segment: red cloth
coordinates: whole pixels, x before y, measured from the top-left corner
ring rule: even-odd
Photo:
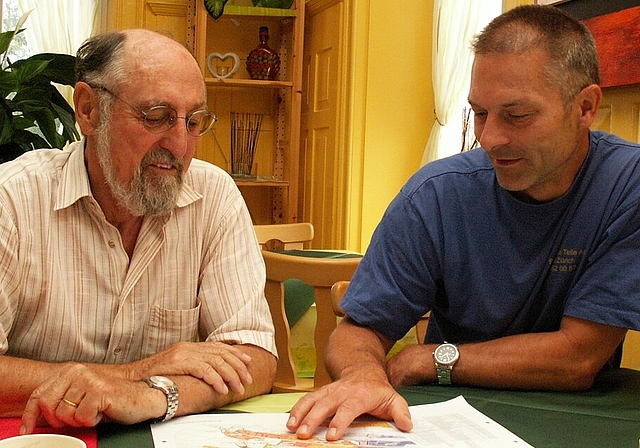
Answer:
[[[69,435],[83,440],[86,444],[88,448],[97,448],[97,433],[95,428],[77,428],[67,427],[59,429],[48,427],[39,427],[34,431],[37,433],[48,433]],[[20,418],[0,418],[0,440],[13,436],[19,435],[21,420]]]

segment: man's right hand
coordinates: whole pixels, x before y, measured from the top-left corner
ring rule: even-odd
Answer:
[[[79,427],[93,427],[104,419],[124,424],[132,424],[162,415],[166,410],[166,397],[142,381],[131,381],[121,378],[96,374],[90,367],[81,364],[69,363],[34,390],[27,402],[23,415],[21,433],[32,433],[36,426],[45,422],[55,428],[66,426]]]
[[[125,378],[139,382],[152,375],[177,376],[187,375],[200,379],[210,385],[217,393],[227,394],[230,390],[238,394],[244,394],[246,386],[253,382],[247,366],[251,361],[251,357],[236,346],[220,342],[181,342],[173,345],[159,353],[126,366]]]
[[[384,374],[378,379],[372,381],[371,375],[365,378],[359,374],[355,374],[351,377],[347,374],[340,379],[302,397],[292,409],[287,424],[288,429],[295,432],[297,437],[301,439],[308,439],[312,437],[317,428],[331,417],[326,438],[330,442],[340,439],[345,433],[349,425],[360,415],[368,414],[386,421],[394,421],[398,429],[409,432],[413,427],[407,401],[392,388]]]

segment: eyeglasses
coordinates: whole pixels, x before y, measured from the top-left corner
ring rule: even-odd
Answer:
[[[102,86],[90,86],[93,88],[106,92],[132,109],[141,115],[144,128],[149,132],[157,134],[167,131],[174,126],[178,118],[184,119],[187,131],[190,135],[198,137],[204,135],[212,129],[217,121],[217,117],[214,112],[205,109],[201,110],[197,110],[184,117],[179,117],[176,110],[172,107],[161,105],[154,106],[145,111],[137,108],[121,98],[110,90]]]

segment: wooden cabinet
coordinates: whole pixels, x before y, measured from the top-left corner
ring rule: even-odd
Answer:
[[[255,224],[295,222],[298,218],[298,199],[302,56],[304,29],[304,0],[295,0],[292,9],[261,8],[252,6],[251,0],[230,0],[226,5],[223,15],[215,20],[206,11],[203,1],[198,0],[188,13],[188,29],[187,44],[191,46],[205,76],[209,106],[219,117],[213,132],[203,137],[199,143],[196,156],[230,170],[232,113],[262,114],[262,123],[256,146],[257,178],[236,181],[247,203]],[[259,30],[263,25],[269,28],[269,46],[279,53],[281,61],[280,73],[276,80],[251,80],[246,68],[246,57],[259,43]],[[212,76],[207,66],[207,56],[214,52],[223,55],[234,53],[240,58],[240,67],[234,76],[222,79]],[[232,61],[216,58],[214,63],[226,63]]]

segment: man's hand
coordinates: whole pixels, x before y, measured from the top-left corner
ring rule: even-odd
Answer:
[[[252,384],[253,380],[247,366],[251,361],[251,357],[242,351],[238,347],[220,342],[181,342],[175,344],[159,353],[129,365],[126,377],[131,380],[138,381],[153,375],[175,376],[188,375],[202,380],[211,386],[217,393],[227,394],[230,390],[238,394],[244,394],[246,385]]]
[[[83,364],[68,364],[55,375],[35,389],[27,402],[23,415],[21,433],[32,433],[37,424],[46,422],[53,427],[57,428],[65,426],[80,427],[93,427],[104,419],[125,424],[137,423],[161,415],[166,409],[166,400],[141,381],[129,381],[121,378],[100,376]],[[153,399],[154,395],[160,398]]]
[[[302,397],[292,409],[287,424],[288,429],[295,432],[300,439],[309,439],[318,427],[328,418],[333,417],[330,422],[326,437],[327,441],[335,441],[342,437],[351,423],[360,415],[367,414],[388,421],[393,420],[398,428],[403,431],[410,431],[413,426],[407,403],[402,396],[397,393],[386,380],[385,376],[373,381],[358,374],[352,376],[346,375],[338,380]]]

